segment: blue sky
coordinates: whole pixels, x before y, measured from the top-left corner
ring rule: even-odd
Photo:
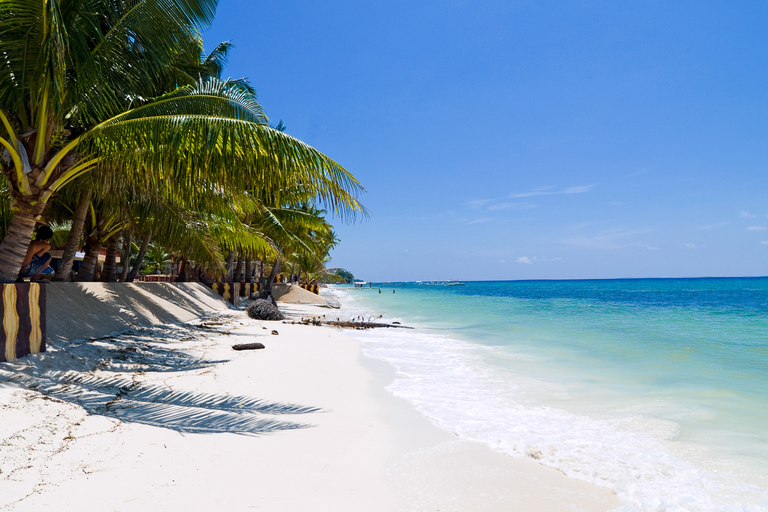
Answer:
[[[334,221],[341,242],[330,265],[344,267],[365,280],[496,279],[734,276],[768,275],[768,18],[767,2],[553,1],[451,1],[331,2],[221,0],[215,24],[204,35],[208,49],[224,39],[236,43],[224,75],[250,78],[271,121],[284,120],[288,132],[331,156],[354,174],[368,190],[361,199],[371,212],[370,219],[352,224]]]

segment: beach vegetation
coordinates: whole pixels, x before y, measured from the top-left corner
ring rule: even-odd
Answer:
[[[355,278],[352,272],[342,268],[338,268],[332,273],[335,275],[340,277],[346,284],[350,284],[354,282]]]
[[[306,209],[321,205],[332,215],[347,220],[367,213],[357,198],[364,190],[355,177],[332,159],[284,132],[283,122],[272,128],[247,79],[221,79],[232,44],[223,42],[205,56],[199,31],[213,21],[217,0],[82,0],[78,1],[4,0],[0,2],[0,143],[3,147],[0,163],[5,188],[0,187],[0,282],[14,282],[36,224],[55,218],[71,225],[58,279],[68,280],[75,250],[85,248],[87,252],[77,279],[95,280],[97,255],[106,245],[108,257],[101,278],[130,280],[137,275],[151,243],[214,279],[250,260],[271,258],[281,254],[317,254],[320,234],[329,224],[315,215],[312,228]],[[51,204],[59,199],[71,217],[53,214]],[[136,262],[129,271],[126,257],[133,246],[137,246]],[[116,254],[122,250],[122,272],[117,275]],[[295,221],[305,214],[304,225]]]

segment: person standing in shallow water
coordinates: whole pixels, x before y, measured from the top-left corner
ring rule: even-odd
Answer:
[[[24,278],[28,277],[33,281],[39,280],[43,278],[49,278],[53,276],[54,272],[49,266],[51,259],[51,254],[48,252],[51,248],[50,243],[53,233],[49,226],[43,225],[37,231],[35,240],[31,241],[21,267],[19,274],[19,278]]]

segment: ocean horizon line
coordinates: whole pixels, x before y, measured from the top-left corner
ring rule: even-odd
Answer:
[[[533,282],[584,282],[607,281],[651,281],[694,280],[733,280],[746,279],[755,280],[768,279],[768,275],[762,276],[702,276],[680,277],[626,277],[604,278],[548,278],[526,279],[484,279],[476,280],[454,279],[430,279],[408,280],[380,280],[362,281],[362,282],[374,284],[402,284],[425,283],[488,283]]]

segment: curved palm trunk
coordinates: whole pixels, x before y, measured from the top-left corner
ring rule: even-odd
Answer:
[[[272,267],[269,278],[265,286],[265,289],[271,292],[273,283],[280,270],[281,265],[279,255],[275,261]]]
[[[231,281],[233,276],[233,268],[235,255],[233,251],[229,251],[226,261],[226,273],[224,277],[224,281]]]
[[[32,214],[25,211],[18,211],[14,215],[9,226],[5,237],[0,245],[0,282],[5,283],[11,283],[16,281],[23,261],[30,243],[36,222],[35,218]]]
[[[99,280],[102,282],[117,282],[117,274],[116,255],[118,251],[120,243],[119,238],[114,234],[108,241],[106,257],[101,276]]]
[[[126,228],[123,232],[123,248],[121,256],[122,270],[120,278],[120,282],[125,282],[128,276],[129,270],[130,257],[132,240],[131,239],[131,234],[130,230]]]
[[[142,240],[142,244],[137,255],[135,263],[128,276],[126,282],[133,282],[141,267],[143,262],[143,260],[152,237],[152,233],[147,233]]]
[[[86,253],[79,271],[74,280],[78,282],[90,282],[94,281],[101,245],[98,241],[98,237],[91,237],[86,247]]]
[[[72,224],[64,250],[58,271],[52,280],[55,281],[69,281],[72,279],[71,274],[73,264],[76,253],[79,246],[82,233],[89,206],[92,191],[91,187],[86,187],[82,192],[80,198],[73,215]]]
[[[233,282],[239,282],[243,280],[243,268],[244,262],[243,258],[242,253],[238,253],[238,257],[235,264],[234,269],[233,278]]]

